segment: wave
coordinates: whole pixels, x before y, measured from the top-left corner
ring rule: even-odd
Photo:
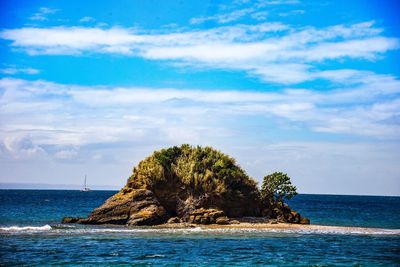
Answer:
[[[11,232],[28,232],[26,231],[34,232],[49,231],[53,228],[49,225],[47,224],[43,226],[16,226],[4,227],[0,227],[0,231]]]
[[[147,234],[154,235],[253,235],[257,236],[261,235],[280,234],[318,234],[341,235],[391,235],[400,236],[400,229],[384,229],[372,228],[350,227],[320,226],[287,228],[243,228],[239,227],[231,228],[216,228],[204,227],[182,228],[133,228],[123,227],[101,226],[81,226],[63,225],[63,224],[51,226],[47,224],[43,226],[20,226],[0,227],[0,233],[38,233],[42,232],[54,234],[68,234],[72,235],[91,234],[125,234],[138,235],[142,236]]]
[[[322,230],[310,229],[248,229],[244,228],[222,229],[214,229],[197,227],[195,228],[164,229],[114,229],[110,228],[100,229],[76,229],[72,232],[85,234],[96,233],[110,233],[155,234],[166,234],[189,235],[201,234],[208,235],[206,234],[215,235],[240,235],[244,234],[248,235],[277,234],[319,234],[342,235],[400,235],[400,230],[383,229],[365,230],[338,230],[334,229],[330,230],[326,229]]]

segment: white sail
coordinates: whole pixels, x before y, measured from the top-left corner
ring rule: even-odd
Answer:
[[[84,182],[84,186],[83,187],[80,191],[82,192],[86,192],[90,191],[90,190],[89,186],[88,188],[86,183],[87,177],[85,174]]]

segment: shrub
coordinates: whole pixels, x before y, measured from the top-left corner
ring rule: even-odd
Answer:
[[[290,178],[287,174],[280,172],[275,172],[271,174],[264,177],[260,192],[261,194],[261,198],[264,203],[272,202],[273,203],[282,203],[285,199],[289,200],[297,194],[297,190],[296,186],[292,185]]]

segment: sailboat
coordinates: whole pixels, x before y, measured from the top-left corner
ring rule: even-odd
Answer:
[[[89,192],[90,190],[89,186],[88,188],[86,182],[87,178],[85,174],[84,185],[84,187],[79,191],[84,192]]]

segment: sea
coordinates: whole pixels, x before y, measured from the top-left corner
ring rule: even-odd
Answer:
[[[75,266],[106,266],[110,265],[125,266],[400,266],[400,232],[392,229],[400,229],[400,197],[326,195],[300,194],[289,202],[290,206],[311,220],[311,224],[379,228],[371,232],[353,229],[316,231],[310,230],[278,230],[230,229],[220,230],[197,227],[186,229],[172,229],[132,228],[113,226],[64,225],[60,223],[64,216],[86,216],[117,191],[93,191],[85,193],[71,190],[0,190],[0,266],[48,266],[52,265]]]

